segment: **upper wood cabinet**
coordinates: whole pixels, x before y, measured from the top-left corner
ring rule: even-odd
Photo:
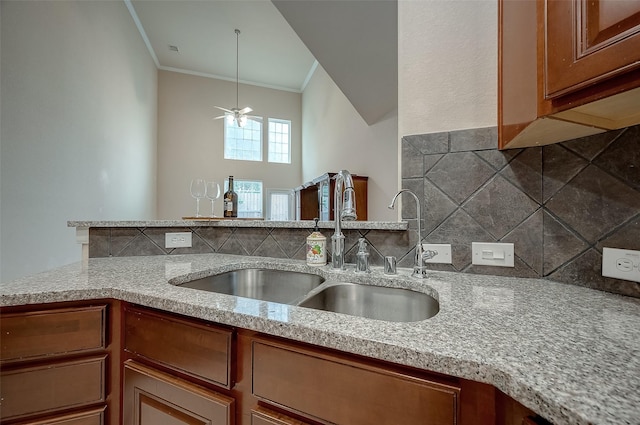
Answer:
[[[640,0],[499,0],[499,148],[510,148],[544,145],[599,133],[640,123],[640,29]]]

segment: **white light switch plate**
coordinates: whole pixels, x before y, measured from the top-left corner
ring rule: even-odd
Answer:
[[[179,248],[188,247],[186,248],[192,247],[192,232],[173,232],[171,233],[165,233],[165,248]]]
[[[631,281],[640,282],[640,251],[629,250],[610,248],[603,248],[602,273],[603,276],[627,280]]]
[[[437,255],[430,259],[425,260],[425,263],[433,263],[452,264],[451,244],[434,244],[422,243],[423,252],[429,251],[433,251],[437,252]]]
[[[514,243],[486,243],[472,242],[472,264],[477,265],[481,265],[505,267],[514,267]]]

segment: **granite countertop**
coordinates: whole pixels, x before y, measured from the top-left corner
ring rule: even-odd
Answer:
[[[315,224],[314,220],[278,221],[243,219],[228,219],[214,218],[212,219],[203,217],[198,219],[170,220],[150,220],[108,221],[67,221],[67,227],[88,228],[108,227],[112,228],[121,227],[228,227],[294,228],[313,229]],[[408,230],[408,223],[405,221],[398,222],[390,221],[342,221],[342,229],[385,230]],[[318,221],[319,228],[334,228],[335,224],[334,221]]]
[[[329,267],[313,268],[299,261],[213,254],[197,255],[105,258],[96,258],[2,284],[0,288],[0,306],[101,298],[112,298],[366,356],[491,384],[555,424],[640,425],[640,300],[549,281],[441,272],[431,272],[425,280],[410,278],[408,269],[399,269],[399,276],[388,277],[375,267],[370,275],[356,275],[353,270],[335,271]],[[244,267],[276,268],[321,274],[327,279],[403,287],[431,294],[440,300],[440,313],[423,322],[401,323],[385,322],[195,290],[173,285],[195,278]]]

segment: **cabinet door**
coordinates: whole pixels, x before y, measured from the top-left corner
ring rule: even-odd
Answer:
[[[233,399],[162,372],[155,370],[132,361],[126,361],[124,370],[123,419],[125,425],[198,425],[230,425],[234,424],[234,403]]]
[[[545,47],[546,69],[546,84],[545,93],[547,98],[553,98],[603,81],[631,70],[640,67],[640,0],[546,0],[546,43]]]
[[[297,420],[284,415],[262,407],[259,407],[251,412],[251,425],[306,425],[306,423]]]

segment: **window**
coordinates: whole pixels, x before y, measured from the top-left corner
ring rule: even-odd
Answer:
[[[262,161],[262,123],[251,119],[248,119],[244,127],[239,127],[235,121],[230,122],[225,118],[224,131],[224,158],[229,159],[255,161]]]
[[[262,195],[263,191],[263,183],[260,181],[254,181],[234,179],[234,190],[238,196],[238,218],[260,218],[264,217],[263,212],[263,199]],[[225,193],[228,189],[228,179],[225,179]]]
[[[292,190],[288,189],[267,189],[267,219],[275,221],[288,221],[294,219],[294,209],[293,202],[294,198]]]
[[[291,125],[291,121],[278,119],[268,118],[268,161],[276,163],[291,163],[291,136],[290,131]]]

